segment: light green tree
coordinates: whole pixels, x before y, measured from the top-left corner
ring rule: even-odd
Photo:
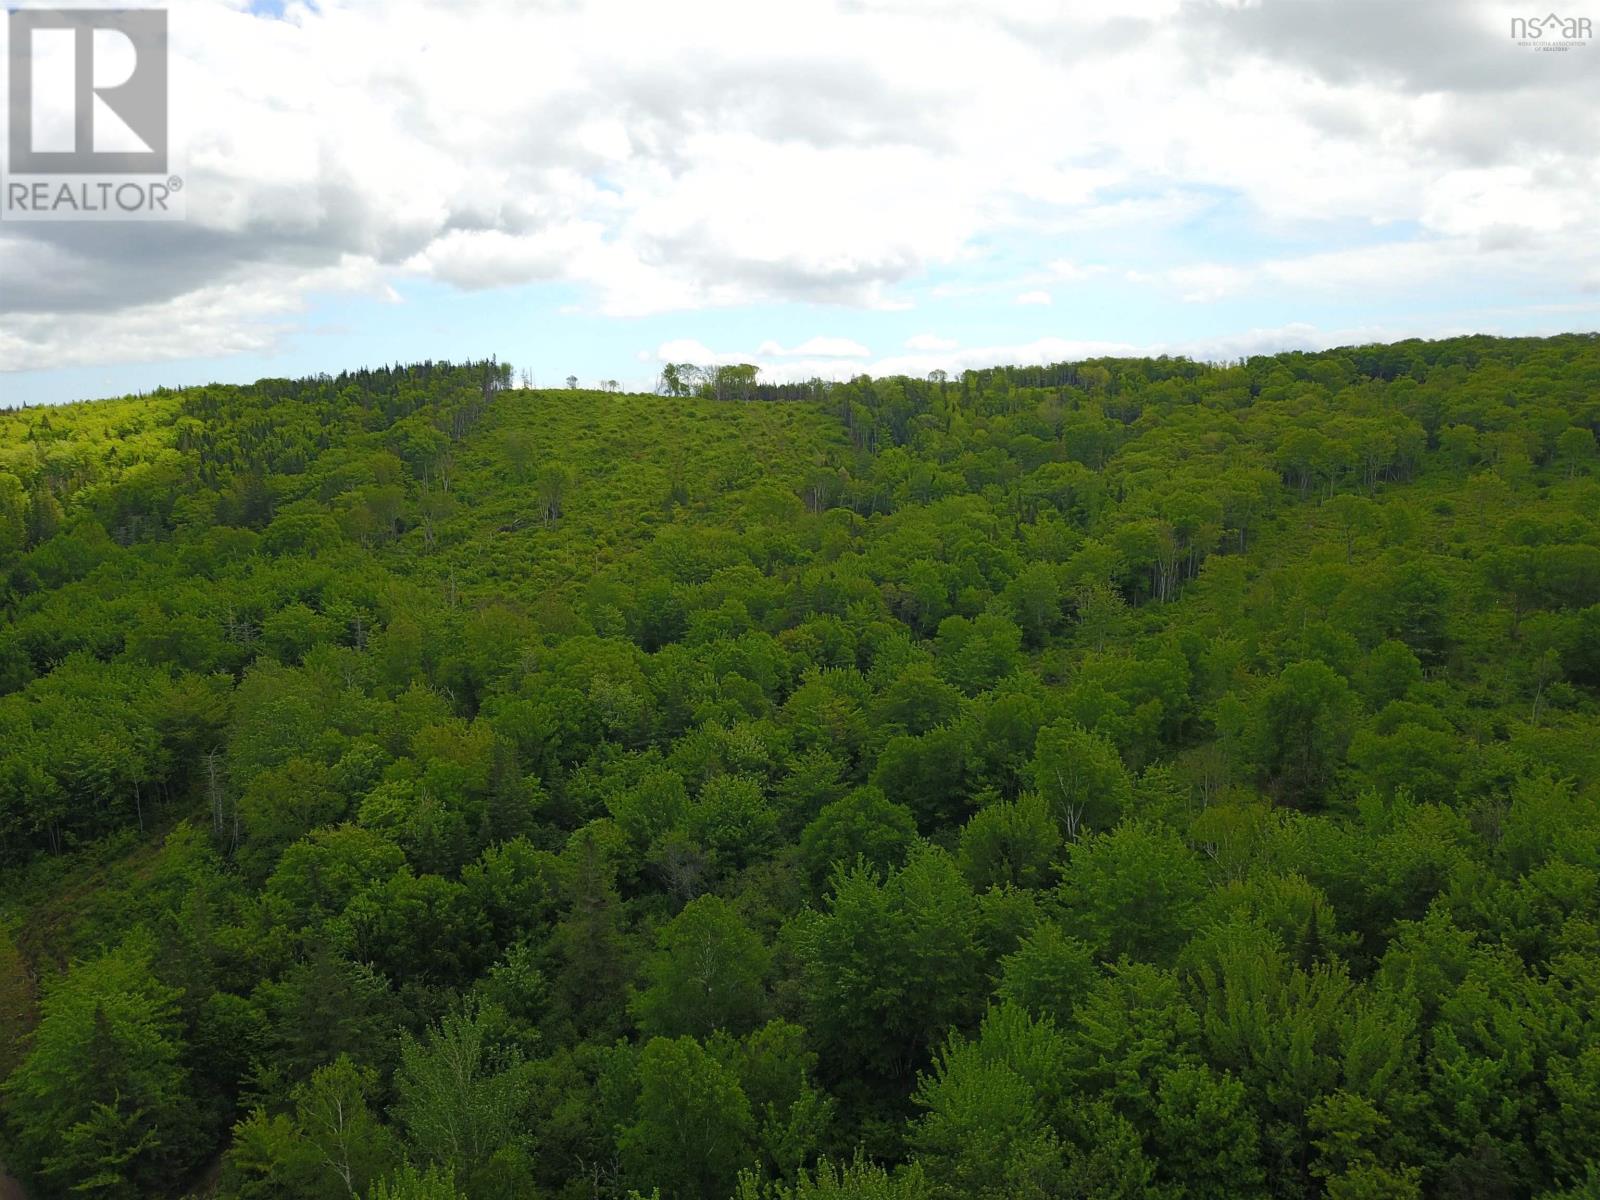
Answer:
[[[1102,736],[1087,731],[1075,723],[1061,721],[1040,730],[1032,764],[1033,782],[1069,842],[1090,830],[1109,828],[1127,808],[1133,796],[1132,781],[1115,747]]]
[[[638,1093],[632,1120],[621,1129],[617,1139],[617,1151],[628,1179],[641,1187],[658,1187],[664,1200],[689,1200],[731,1193],[739,1171],[752,1153],[755,1125],[748,1100],[734,1072],[713,1057],[692,1037],[651,1039],[640,1052],[637,1065]]]
[[[750,930],[731,903],[710,895],[694,899],[660,931],[656,952],[644,965],[646,985],[635,998],[631,1009],[645,1035],[673,1037],[687,1034],[703,1038],[720,1029],[739,1035],[759,1023],[764,1002],[763,981],[770,957],[759,936]]]
[[[470,1005],[449,1013],[420,1040],[407,1036],[402,1043],[400,1068],[395,1079],[398,1098],[395,1110],[412,1146],[423,1159],[444,1169],[459,1182],[467,1182],[501,1149],[519,1138],[521,1110],[527,1094],[527,1073],[517,1048],[501,1049],[491,1040],[492,1010]]]

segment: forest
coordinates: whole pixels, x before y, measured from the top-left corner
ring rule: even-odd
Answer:
[[[1600,335],[1415,341],[1206,364],[1176,357],[771,386],[741,368],[669,367],[656,394],[518,387],[505,362],[433,363],[0,412],[0,1163],[32,1200],[216,1197],[220,1200],[1184,1200],[1597,1200],[1600,1182]]]

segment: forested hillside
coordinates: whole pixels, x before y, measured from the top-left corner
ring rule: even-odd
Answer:
[[[504,363],[443,363],[0,414],[0,1157],[34,1196],[555,1200],[942,1200],[946,1198],[1591,1198],[1600,1185],[1600,337],[1413,342],[1209,366],[1178,359],[1120,360],[778,388],[673,370],[661,396],[515,389]]]

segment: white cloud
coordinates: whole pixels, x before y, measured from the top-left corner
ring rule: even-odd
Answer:
[[[1047,264],[1047,268],[1053,277],[1064,282],[1083,282],[1105,274],[1108,268],[1101,264],[1080,264],[1063,259],[1053,261]]]
[[[300,329],[307,296],[327,292],[360,293],[382,301],[395,302],[399,298],[370,261],[351,257],[332,267],[306,271],[276,268],[260,273],[247,282],[236,281],[204,286],[175,297],[125,308],[110,322],[97,313],[13,313],[0,328],[0,363],[13,370],[44,370],[66,367],[179,360],[194,356],[198,346],[214,357],[271,351],[285,335]]]
[[[1018,365],[1080,360],[1091,357],[1136,355],[1144,351],[1131,343],[1101,340],[1052,338],[1014,344],[992,344],[940,352],[923,352],[889,357],[875,361],[866,371],[875,376],[899,374],[923,376],[936,369],[954,373],[966,370],[998,365]]]
[[[717,352],[696,342],[664,344],[658,357],[672,358],[667,347],[692,347],[699,352],[673,359],[703,363],[752,362],[761,367],[762,381],[785,382],[819,378],[843,380],[863,373],[877,378],[892,375],[925,376],[936,369],[952,373],[998,365],[1037,365],[1105,357],[1181,356],[1204,362],[1226,362],[1289,351],[1318,351],[1336,347],[1389,342],[1415,337],[1442,338],[1472,332],[1473,325],[1446,321],[1405,324],[1375,324],[1329,328],[1301,322],[1184,339],[1139,342],[1049,337],[1018,343],[994,342],[977,346],[917,347],[910,353],[882,357],[865,363],[830,360],[800,361],[771,359],[737,352]],[[1535,335],[1560,332],[1569,310],[1558,307],[1540,327],[1526,331]]]
[[[1424,225],[1444,235],[1481,235],[1497,231],[1517,231],[1529,235],[1549,234],[1582,225],[1592,216],[1594,175],[1542,180],[1528,167],[1507,166],[1452,172],[1439,178],[1426,191],[1420,216]]]
[[[1560,280],[1575,293],[1582,290],[1583,273],[1600,267],[1600,257],[1594,250],[1534,236],[1525,222],[1537,219],[1537,210],[1528,210],[1519,223],[1465,222],[1462,235],[1359,246],[1286,258],[1271,258],[1244,265],[1199,262],[1156,271],[1128,271],[1124,276],[1129,282],[1161,288],[1186,302],[1203,303],[1246,295],[1279,302],[1288,297],[1303,303],[1322,298],[1358,304],[1380,294],[1401,298],[1423,295],[1448,296],[1478,284],[1533,294],[1552,290],[1551,280]]]
[[[792,348],[786,348],[776,341],[764,341],[756,352],[760,355],[774,357],[861,358],[871,358],[871,349],[849,338],[817,336],[809,339]]]
[[[753,350],[715,350],[695,338],[674,339],[661,343],[650,357],[660,362],[692,363],[698,366],[752,363],[762,367],[764,379],[846,378],[863,372],[861,360],[871,358],[871,349],[849,339],[818,336],[792,347],[786,347],[774,340],[763,341]]]
[[[676,339],[661,343],[655,354],[657,361],[674,363],[687,362],[701,365],[721,362],[736,363],[740,361],[739,354],[720,355],[699,341],[692,339]]]
[[[75,226],[0,228],[0,370],[69,361],[118,361],[259,351],[299,327],[316,292],[374,291],[415,278],[476,290],[551,281],[576,291],[576,311],[599,319],[780,303],[901,311],[937,271],[931,299],[1045,304],[1053,286],[1133,278],[1195,304],[1271,291],[1277,300],[1345,293],[1366,300],[1477,281],[1550,302],[1600,277],[1600,138],[1591,119],[1600,91],[1590,57],[1520,53],[1503,35],[1502,4],[1420,0],[1398,16],[1389,0],[1302,0],[1294,5],[1165,0],[1093,8],[1020,0],[974,6],[953,0],[811,0],[761,7],[711,0],[668,6],[597,0],[531,5],[505,0],[334,0],[290,4],[282,21],[252,16],[240,0],[172,0],[174,140],[184,149],[189,222],[134,238]],[[833,337],[762,348],[791,365],[868,360],[868,347]],[[988,270],[996,243],[1009,236],[1047,260]],[[1204,215],[1226,205],[1232,252],[1213,255]],[[1093,264],[1062,257],[1055,237],[1091,241]],[[1162,264],[1149,251],[1164,238],[1190,252]],[[1263,234],[1301,254],[1256,249]],[[954,349],[907,343],[914,355]],[[1375,226],[1390,244],[1366,246]]]
[[[408,259],[404,265],[408,272],[445,281],[465,289],[487,288],[556,277],[562,274],[567,262],[582,258],[585,252],[601,252],[599,225],[575,223],[546,229],[530,235],[518,236],[499,230],[451,230]]]
[[[905,343],[906,348],[915,351],[930,351],[935,352],[953,350],[960,344],[957,340],[940,337],[929,333],[923,333],[908,338]]]

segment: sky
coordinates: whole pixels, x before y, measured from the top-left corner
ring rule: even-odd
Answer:
[[[1536,334],[1600,329],[1600,43],[1548,54],[1517,43],[1510,20],[1546,10],[1466,0],[620,0],[317,0],[175,0],[169,5],[172,143],[185,182],[186,220],[147,224],[0,222],[0,405],[57,402],[213,381],[240,382],[411,360],[499,356],[543,386],[610,381],[647,389],[665,362],[756,362],[767,380],[913,372],[1124,353],[1170,353],[1221,361],[1257,353],[1463,333]]]

